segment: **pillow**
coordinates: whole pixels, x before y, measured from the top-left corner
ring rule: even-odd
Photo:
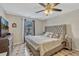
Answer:
[[[54,38],[59,38],[59,34],[55,34],[51,37]]]
[[[55,34],[51,32],[50,33],[48,37],[53,38],[51,37]]]
[[[51,33],[47,32],[43,35],[46,36],[47,36]]]
[[[52,36],[54,33],[50,32],[49,32]]]
[[[64,35],[62,33],[59,38],[62,39],[64,39]]]
[[[44,36],[52,38],[53,34],[52,32],[46,32],[44,35]]]
[[[50,34],[46,37],[48,37],[52,38],[52,36],[54,35]]]

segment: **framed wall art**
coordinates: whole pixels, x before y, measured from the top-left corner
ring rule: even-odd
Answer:
[[[16,23],[12,23],[12,28],[16,28],[17,26],[17,24]]]

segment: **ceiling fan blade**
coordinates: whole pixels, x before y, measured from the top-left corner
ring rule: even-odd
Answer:
[[[45,10],[41,10],[36,12],[34,13],[38,13],[43,11]]]
[[[54,6],[56,6],[61,3],[54,3]]]
[[[38,3],[42,6],[45,7],[44,3]]]
[[[52,10],[57,11],[63,11],[61,9],[57,9],[55,8]]]

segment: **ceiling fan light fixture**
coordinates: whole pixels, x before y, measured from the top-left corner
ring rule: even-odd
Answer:
[[[48,10],[45,10],[44,13],[47,14],[49,13]]]
[[[53,12],[50,8],[49,14],[52,14]]]
[[[52,4],[49,4],[49,2],[45,8],[45,9],[44,13],[47,14],[45,15],[52,14],[53,11],[52,10],[53,6],[52,8]]]
[[[51,14],[52,14],[53,11],[51,9],[49,10],[45,10],[44,12],[46,15]]]
[[[54,4],[50,3],[45,3],[47,4],[40,3],[40,5],[44,7],[44,9],[37,12],[36,13],[42,12],[43,11],[46,15],[47,17],[48,15],[53,13],[53,11],[59,11],[59,12],[63,10],[57,8],[53,8],[59,4],[60,3],[52,3]]]

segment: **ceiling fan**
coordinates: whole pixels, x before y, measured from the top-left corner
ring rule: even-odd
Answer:
[[[48,14],[50,14],[54,11],[59,11],[59,12],[63,10],[59,9],[55,8],[55,6],[56,6],[61,3],[52,3],[54,4],[50,3],[45,4],[43,3],[38,3],[45,8],[44,9],[44,10],[37,11],[36,13],[39,13],[44,11],[44,12],[48,17]]]

